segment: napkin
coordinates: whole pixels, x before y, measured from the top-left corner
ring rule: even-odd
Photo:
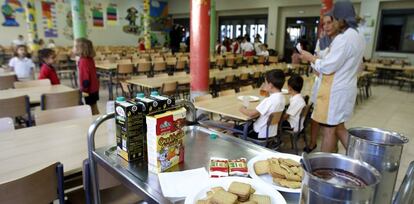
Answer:
[[[164,197],[186,197],[193,192],[195,187],[198,187],[207,185],[209,181],[209,176],[207,171],[203,168],[199,168],[197,169],[188,170],[184,171],[174,172],[159,173],[158,176],[160,184]]]

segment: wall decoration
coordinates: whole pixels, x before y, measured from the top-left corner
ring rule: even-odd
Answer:
[[[144,14],[139,14],[138,9],[134,8],[136,7],[131,7],[127,9],[127,16],[124,18],[128,21],[128,25],[123,26],[123,31],[126,33],[128,33],[136,35],[140,35],[143,29],[142,24],[139,26],[137,25],[137,21],[138,17],[140,17],[142,22],[142,15]]]
[[[19,25],[20,24],[16,21],[15,14],[16,13],[22,13],[24,12],[24,8],[22,6],[21,2],[18,0],[6,0],[2,6],[1,7],[1,11],[4,17],[4,21],[2,24],[3,26],[10,27],[18,27]]]
[[[117,13],[117,4],[112,3],[110,4],[109,4],[106,10],[107,16],[107,24],[110,25],[117,25],[118,18]]]
[[[48,38],[57,38],[58,36],[57,26],[56,19],[56,6],[54,2],[41,1],[42,10],[42,14],[43,24],[45,32],[45,37]]]
[[[101,4],[98,4],[91,8],[92,16],[93,27],[104,27],[104,23],[103,10]]]
[[[66,12],[66,16],[65,25],[63,29],[63,34],[68,40],[72,40],[74,39],[73,30],[73,26],[72,15],[71,8],[69,7]]]
[[[34,42],[37,42],[39,38],[38,39],[37,26],[36,15],[35,0],[28,0],[26,6],[26,20],[28,29],[27,34],[28,32],[29,49],[30,47],[31,51],[35,51],[39,48],[37,44]]]
[[[154,31],[169,31],[170,28],[171,30],[172,23],[172,19],[168,14],[168,3],[167,1],[155,0],[151,0],[150,7],[151,30]]]

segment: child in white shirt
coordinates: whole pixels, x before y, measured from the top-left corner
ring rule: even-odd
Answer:
[[[27,57],[27,46],[25,45],[18,45],[16,48],[15,55],[16,56],[9,60],[9,65],[10,69],[16,73],[18,80],[33,80],[34,78],[33,71],[35,66],[33,62],[30,58]]]
[[[258,106],[254,109],[248,109],[245,107],[241,107],[240,110],[241,113],[252,118],[258,118],[249,128],[248,133],[249,131],[248,137],[256,139],[266,139],[267,122],[271,114],[275,112],[282,112],[285,107],[285,99],[281,91],[282,88],[285,82],[285,76],[282,70],[276,70],[267,71],[265,77],[265,81],[264,86],[261,88],[269,93],[269,97],[263,99]],[[268,137],[273,137],[277,135],[278,129],[277,125],[271,125],[269,128],[269,132]],[[243,130],[244,125],[236,125],[235,129]]]
[[[285,128],[291,129],[295,132],[301,131],[303,128],[303,121],[304,120],[300,121],[300,117],[302,110],[306,105],[305,101],[300,93],[303,86],[303,78],[299,75],[293,75],[289,78],[288,83],[288,89],[290,96],[291,94],[289,106],[286,112],[282,117],[283,121],[282,127]]]

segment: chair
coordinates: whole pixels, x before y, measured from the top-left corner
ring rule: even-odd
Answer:
[[[249,74],[247,73],[242,73],[239,77],[238,83],[241,85],[247,85],[251,84],[251,82],[249,78]]]
[[[215,62],[216,67],[219,67],[217,68],[222,69],[224,67],[225,63],[225,62],[224,58],[220,57],[219,56],[216,60],[216,64]]]
[[[226,58],[226,66],[229,67],[235,67],[235,59],[232,57],[228,57],[230,58]]]
[[[162,72],[166,70],[166,64],[165,62],[157,61],[159,62],[155,62],[154,65],[153,71],[154,73],[158,72]]]
[[[131,64],[132,63],[131,59],[119,59],[121,60],[117,60],[116,63],[119,64]]]
[[[291,147],[296,151],[294,152],[298,155],[299,154],[297,145],[297,141],[302,134],[305,142],[305,145],[307,145],[306,128],[308,125],[310,117],[312,111],[313,104],[307,104],[302,110],[300,114],[299,125],[299,131],[296,132],[291,129],[284,129],[283,131],[289,135],[290,135],[291,143]],[[309,96],[307,96],[308,98],[309,100]],[[303,123],[303,127],[302,125]]]
[[[123,96],[127,98],[133,98],[133,94],[132,89],[128,83],[124,81],[120,82],[122,93]]]
[[[235,59],[235,63],[238,67],[239,66],[243,63],[243,57],[241,56],[236,56]]]
[[[244,86],[240,87],[240,92],[252,91],[253,90],[253,86],[251,85],[246,85],[248,86]]]
[[[229,96],[237,94],[236,93],[234,89],[228,89],[230,90],[226,90],[218,92],[218,96],[220,97],[221,96]]]
[[[59,163],[55,163],[38,171],[26,176],[0,185],[0,203],[4,204],[31,203],[53,203],[54,200],[58,199],[60,204],[64,204],[63,170],[63,165]]]
[[[135,194],[131,192],[125,187],[111,174],[99,165],[98,164],[96,169],[98,177],[99,186],[101,203],[141,203],[142,198]],[[86,204],[93,204],[92,195],[92,185],[90,175],[90,167],[89,160],[85,159],[83,162],[82,172],[83,176],[83,188],[84,188]],[[85,201],[80,200],[79,203],[84,203]],[[76,191],[74,196],[78,196]],[[70,199],[71,195],[68,196]]]
[[[51,123],[68,120],[80,118],[83,118],[92,116],[92,112],[90,106],[88,105],[81,105],[79,106],[75,106],[55,109],[42,111],[35,113],[35,119],[36,125],[42,125],[46,124]]]
[[[143,74],[147,74],[151,72],[151,63],[149,62],[140,62],[139,64],[138,62],[138,66],[137,70],[138,74],[145,73]]]
[[[268,60],[269,64],[274,64],[278,63],[278,57],[276,56],[269,56]]]
[[[67,91],[63,92],[53,93],[42,94],[41,97],[41,109],[44,110],[74,106],[80,105],[82,103],[81,98],[81,94],[79,90],[74,90],[70,91]]]
[[[186,65],[186,61],[177,61],[176,65],[175,70],[180,71],[184,70]]]
[[[51,83],[49,79],[43,79],[39,80],[23,81],[18,81],[14,82],[14,86],[16,89],[21,88],[37,87],[42,86],[51,86]]]
[[[130,64],[118,64],[117,69],[115,85],[116,83],[116,94],[118,94],[118,87],[120,86],[120,82],[124,81],[130,78],[134,71],[134,66],[131,62]]]
[[[275,112],[271,113],[269,117],[267,122],[266,133],[266,138],[264,139],[255,139],[248,137],[245,138],[246,140],[265,147],[270,147],[271,143],[271,142],[275,142],[276,146],[276,147],[280,145],[280,137],[278,142],[278,135],[280,135],[281,129],[281,118],[285,111],[281,111],[279,112]],[[270,126],[274,126],[275,124],[278,128],[278,133],[275,135],[269,135],[269,130]]]
[[[3,117],[5,118],[0,118],[0,132],[14,131],[13,130],[15,129],[13,119],[9,117]]]
[[[14,118],[16,117],[27,116],[27,118],[25,122],[27,126],[31,126],[32,125],[32,121],[30,109],[30,102],[29,98],[26,94],[25,96],[21,96],[10,98],[0,99],[0,118],[3,117],[9,117]]]
[[[253,56],[250,56],[246,57],[246,63],[247,65],[255,63],[254,62],[254,57]]]
[[[160,91],[162,95],[173,96],[171,97],[176,97],[177,95],[178,82],[171,82],[169,83],[164,83],[162,84],[161,91]]]
[[[264,64],[265,62],[265,57],[263,56],[258,56],[257,63],[260,64]]]
[[[229,75],[225,76],[224,80],[221,81],[220,85],[220,89],[222,90],[229,89],[233,89],[235,87],[236,79],[235,81],[235,76],[233,75]]]
[[[18,81],[17,80],[17,76],[15,75],[9,75],[7,76],[0,76],[0,90],[11,89],[9,88],[14,88],[14,82]]]

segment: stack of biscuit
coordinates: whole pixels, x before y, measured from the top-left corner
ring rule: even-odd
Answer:
[[[285,187],[290,188],[296,189],[301,187],[301,183],[303,176],[303,170],[299,163],[291,159],[275,158],[269,158],[271,159],[263,160],[259,161],[254,164],[254,169],[257,175],[269,174],[273,177],[273,182]]]
[[[197,204],[270,204],[271,200],[269,196],[263,195],[259,195],[255,194],[255,189],[249,184],[244,183],[240,182],[232,182],[229,187],[228,191],[226,191],[221,187],[215,187],[211,189],[211,190],[207,192],[207,198],[197,201]]]

